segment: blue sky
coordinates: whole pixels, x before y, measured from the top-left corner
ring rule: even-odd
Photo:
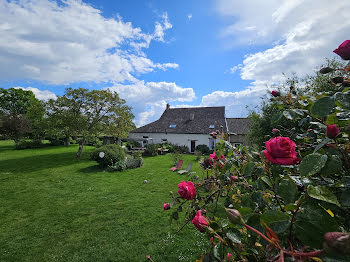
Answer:
[[[350,25],[347,15],[350,10],[350,4],[343,0],[327,1],[298,0],[268,1],[253,0],[244,2],[236,0],[178,1],[150,0],[109,1],[95,0],[76,1],[72,0],[63,1],[33,0],[16,1],[0,0],[0,32],[3,37],[0,41],[0,87],[20,87],[32,91],[42,100],[62,95],[67,86],[95,89],[109,88],[119,93],[133,108],[136,125],[143,125],[158,118],[168,102],[172,107],[193,106],[226,106],[227,117],[242,117],[247,115],[246,106],[253,107],[259,103],[261,97],[267,93],[268,87],[284,80],[282,73],[303,75],[312,72],[328,57],[333,57],[332,51],[348,36]]]

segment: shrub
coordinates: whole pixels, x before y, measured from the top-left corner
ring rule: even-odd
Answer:
[[[187,153],[189,152],[189,148],[186,146],[184,146],[174,145],[174,151],[176,151],[180,153]]]
[[[42,142],[42,140],[36,139],[29,141],[25,140],[21,140],[16,143],[16,149],[25,149],[40,148],[44,146]]]
[[[200,152],[204,155],[210,154],[209,153],[209,147],[203,144],[201,145],[196,146],[195,151],[199,151]]]
[[[141,158],[132,159],[134,158],[128,158],[126,161],[126,169],[132,169],[141,167],[143,164],[143,159]]]
[[[91,156],[91,160],[97,161],[100,166],[100,167],[104,168],[108,166],[112,167],[115,170],[123,170],[125,166],[125,153],[123,149],[119,145],[115,144],[108,144],[110,145],[105,145],[98,148],[93,151]]]
[[[201,159],[202,153],[199,151],[195,151],[194,153],[196,157],[196,161],[199,161]]]
[[[55,146],[64,145],[64,141],[59,139],[51,139],[50,141],[50,145]]]
[[[141,144],[138,142],[134,140],[130,140],[126,142],[126,146],[129,150],[133,148],[137,148],[141,147]]]
[[[158,154],[158,148],[162,145],[156,144],[148,144],[143,154],[145,156],[157,156]]]
[[[174,164],[179,162],[179,161],[182,157],[182,156],[179,152],[175,151],[176,152],[171,153],[171,156],[174,162]]]
[[[138,151],[133,151],[132,153],[132,157],[135,159],[141,158],[142,156],[142,151],[140,150],[136,150]]]

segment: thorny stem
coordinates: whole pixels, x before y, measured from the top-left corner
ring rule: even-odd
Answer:
[[[300,252],[282,251],[286,254],[294,257],[316,257],[323,253],[325,251],[321,250],[315,250],[317,251],[308,252],[306,253],[302,252],[298,253]]]
[[[266,236],[256,229],[246,224],[244,224],[245,227],[250,230],[261,236],[263,238],[270,243],[271,243],[271,240],[268,238]]]
[[[292,234],[292,230],[295,218],[297,213],[298,213],[301,206],[305,200],[306,198],[305,194],[304,196],[299,202],[297,205],[296,209],[293,212],[293,213],[290,224],[289,230],[289,234],[288,236],[289,240],[291,240]]]

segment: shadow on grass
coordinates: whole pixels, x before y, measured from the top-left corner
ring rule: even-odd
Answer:
[[[79,172],[84,173],[93,173],[106,172],[106,169],[103,169],[98,166],[100,165],[94,165],[84,168],[80,169]]]
[[[45,169],[59,167],[72,165],[83,162],[88,160],[87,156],[81,159],[75,159],[75,152],[64,152],[62,153],[50,153],[43,155],[38,155],[30,156],[14,159],[0,160],[0,170],[3,172],[31,172],[43,170]]]

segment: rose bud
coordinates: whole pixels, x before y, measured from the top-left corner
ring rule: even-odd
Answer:
[[[272,96],[276,97],[280,96],[280,92],[276,91],[272,91],[271,94]]]
[[[335,125],[337,124],[331,124],[333,125],[328,125],[326,129],[326,136],[329,138],[333,139],[339,135],[340,133],[340,129]]]
[[[313,129],[308,129],[307,132],[309,132],[313,131]]]
[[[350,235],[349,233],[335,232],[329,232],[324,235],[324,250],[327,252],[338,252],[342,254],[350,254]]]
[[[230,261],[232,256],[232,254],[231,253],[227,253],[226,259],[228,260],[226,261]]]
[[[225,209],[226,211],[227,216],[231,223],[236,224],[244,225],[245,223],[239,211],[235,209]]]
[[[322,68],[319,72],[322,74],[326,74],[334,71],[335,70],[329,67],[324,67],[326,68]]]
[[[214,241],[213,243],[214,240],[212,236],[210,239],[210,241],[212,245],[213,247],[214,245]]]
[[[275,128],[271,130],[273,131],[271,132],[275,133],[280,132],[280,130]]]
[[[236,182],[240,179],[236,176],[231,175],[230,177],[231,181],[232,181]]]
[[[170,209],[170,203],[164,203],[163,205],[163,209],[166,210]]]
[[[333,83],[338,84],[338,83],[342,83],[344,80],[344,78],[339,76],[337,77],[332,78]]]
[[[196,214],[192,221],[193,225],[195,225],[200,232],[204,232],[206,227],[208,227],[208,223],[206,219],[202,214],[202,212],[200,209]]]
[[[350,60],[350,40],[345,40],[338,48],[333,51],[335,53],[341,57],[342,59],[346,60]]]

